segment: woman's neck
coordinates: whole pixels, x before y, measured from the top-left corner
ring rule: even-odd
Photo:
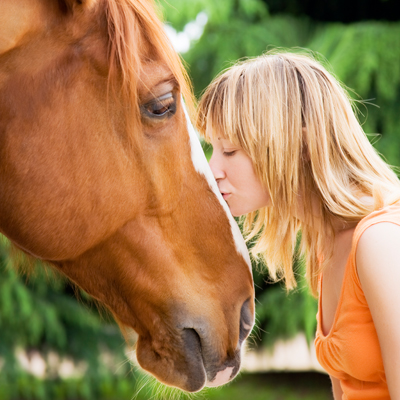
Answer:
[[[359,221],[351,220],[347,221],[343,218],[332,215],[329,222],[323,220],[322,209],[320,199],[315,195],[311,195],[311,207],[304,207],[304,202],[300,199],[295,210],[294,214],[303,226],[307,226],[309,228],[307,229],[318,230],[319,232],[326,231],[324,224],[330,223],[334,233],[335,237],[341,233],[355,228]],[[374,199],[370,196],[362,195],[357,199],[366,206],[369,207],[374,204]]]

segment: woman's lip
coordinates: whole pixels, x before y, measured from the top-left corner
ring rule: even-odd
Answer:
[[[231,194],[229,193],[221,193],[223,198],[225,199],[223,200],[227,200],[229,198]]]

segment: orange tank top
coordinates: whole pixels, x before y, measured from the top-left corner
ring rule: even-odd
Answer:
[[[315,343],[317,358],[323,368],[332,376],[340,380],[343,393],[343,400],[390,400],[378,338],[369,308],[360,283],[355,263],[357,244],[362,234],[369,226],[382,222],[389,222],[400,225],[400,204],[396,203],[374,212],[361,220],[356,227],[353,237],[352,248],[346,265],[340,298],[331,330],[325,337],[322,331],[322,316],[321,297],[322,279],[320,279],[319,294],[319,310],[317,316],[317,330]]]

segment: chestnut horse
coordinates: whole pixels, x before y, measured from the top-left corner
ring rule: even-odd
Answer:
[[[191,93],[179,57],[172,49],[151,4],[145,0],[0,0],[0,231],[26,253],[50,263],[79,286],[108,307],[123,330],[132,329],[138,334],[136,353],[140,365],[164,383],[188,391],[199,391],[204,385],[215,386],[229,381],[239,371],[241,346],[252,327],[254,318],[254,293],[248,256],[238,228],[219,194],[197,139],[183,108],[183,97],[190,107]]]

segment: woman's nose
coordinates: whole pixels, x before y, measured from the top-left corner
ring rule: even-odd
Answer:
[[[218,160],[218,156],[215,155],[215,153],[214,151],[209,161],[209,165],[211,169],[215,179],[217,180],[221,179],[225,177],[225,173],[222,165],[219,159]]]

